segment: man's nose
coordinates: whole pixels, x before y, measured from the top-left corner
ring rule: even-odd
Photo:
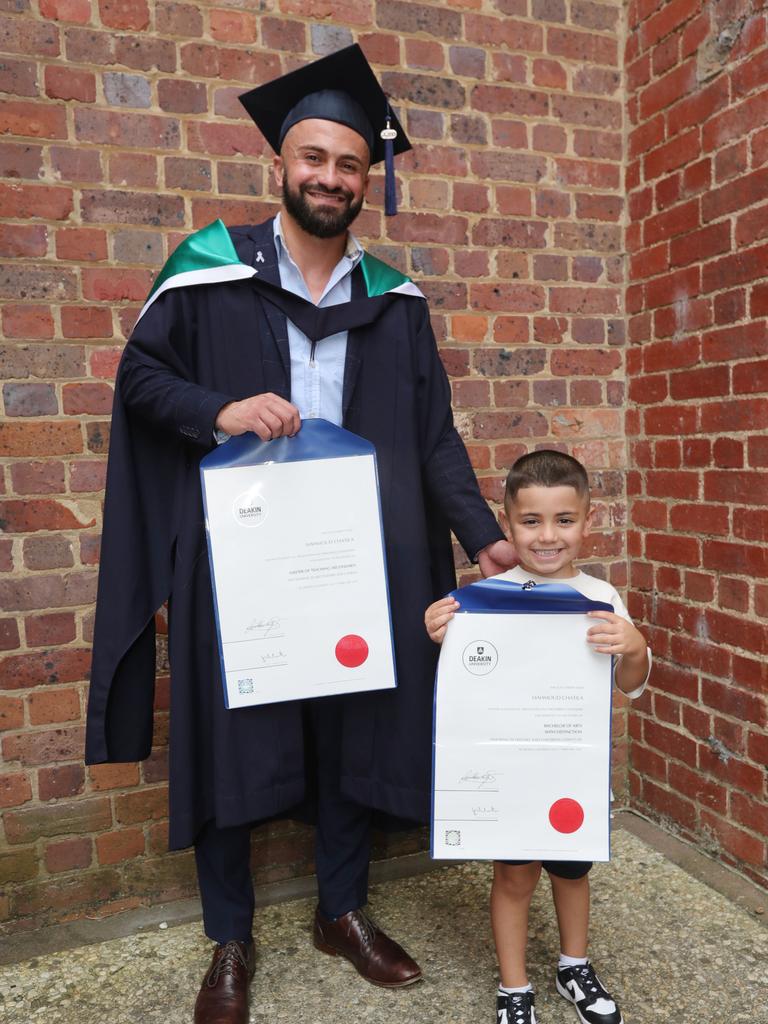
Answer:
[[[340,181],[335,162],[329,160],[319,168],[318,177],[317,176],[318,183],[329,189],[334,189],[338,188]]]

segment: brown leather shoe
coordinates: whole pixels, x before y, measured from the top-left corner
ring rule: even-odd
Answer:
[[[204,978],[196,1001],[194,1013],[194,1024],[248,1024],[248,994],[249,984],[255,972],[255,948],[253,943],[247,944],[234,940],[215,948],[211,964]]]
[[[360,909],[349,912],[333,922],[324,918],[318,908],[315,915],[313,941],[317,949],[331,955],[340,955],[346,957],[366,980],[378,986],[394,988],[407,986],[422,979],[422,972],[418,965],[401,946],[392,940]]]

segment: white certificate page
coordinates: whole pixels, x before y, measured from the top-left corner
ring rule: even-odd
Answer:
[[[375,463],[372,454],[203,471],[209,536],[226,702],[230,708],[396,686]]]
[[[609,860],[611,658],[590,650],[585,635],[591,622],[585,614],[534,614],[458,613],[449,625],[441,651],[436,688],[432,855],[443,859]]]

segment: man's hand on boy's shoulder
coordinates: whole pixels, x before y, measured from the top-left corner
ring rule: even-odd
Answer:
[[[508,540],[499,540],[487,546],[477,553],[477,559],[482,575],[486,578],[500,574],[515,567],[519,560],[514,547]]]
[[[425,624],[429,637],[436,643],[442,643],[448,624],[460,606],[459,602],[451,596],[449,596],[431,604],[425,614]]]

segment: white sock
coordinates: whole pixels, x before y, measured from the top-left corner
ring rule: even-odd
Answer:
[[[568,967],[582,966],[587,964],[589,962],[587,957],[580,958],[567,956],[567,955],[560,953],[558,969],[562,969]]]
[[[520,987],[506,987],[500,984],[498,987],[498,993],[502,995],[508,995],[516,993],[523,993],[533,991],[533,986],[529,982],[527,985]]]

